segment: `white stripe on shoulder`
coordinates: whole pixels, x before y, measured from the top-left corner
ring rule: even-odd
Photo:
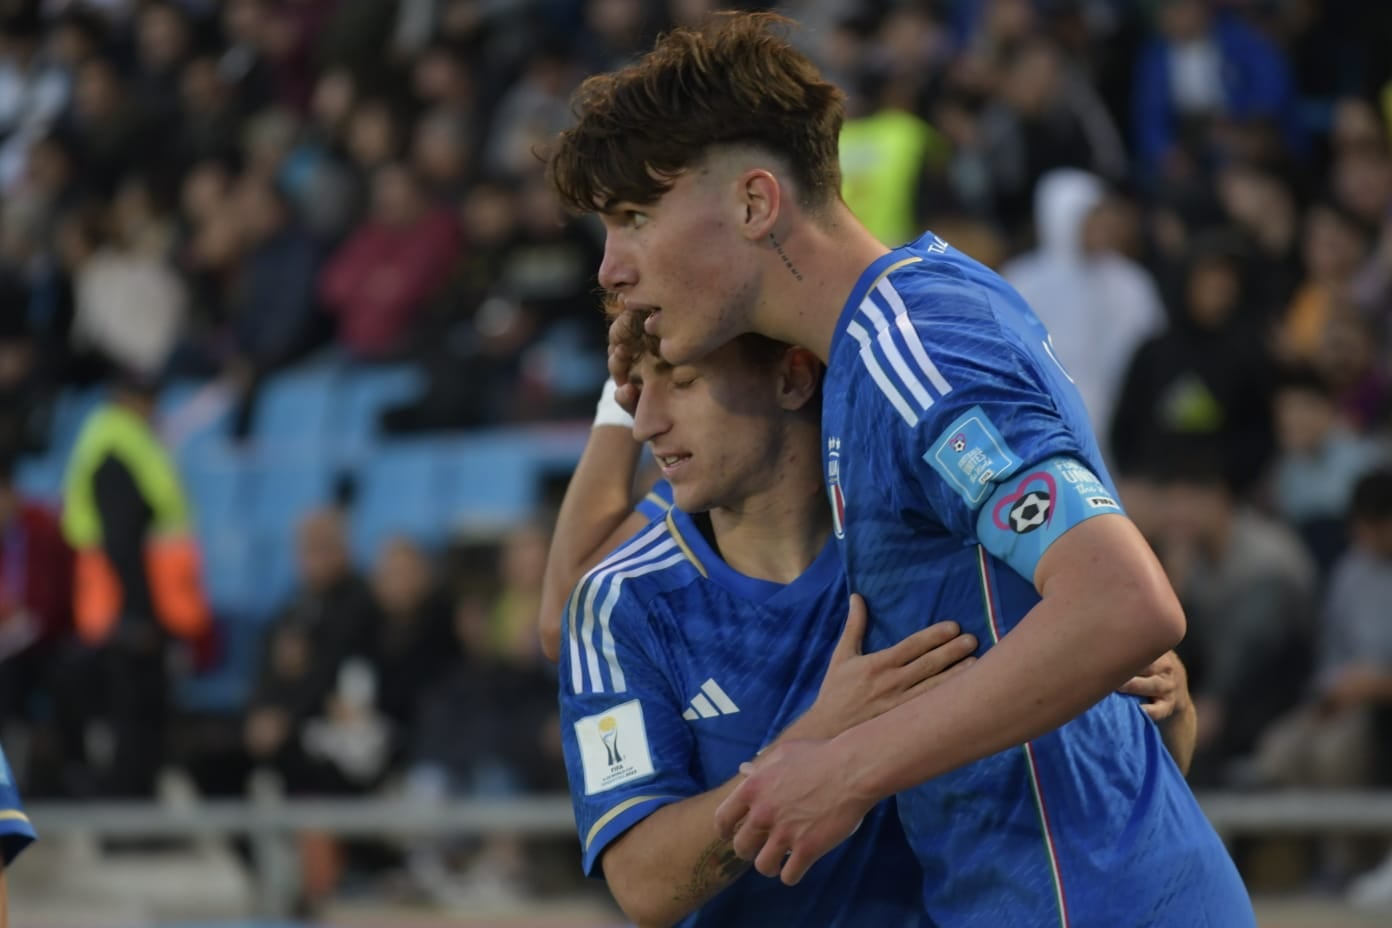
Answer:
[[[895,324],[908,346],[910,352],[919,368],[940,395],[945,395],[953,389],[928,355],[920,337],[913,326],[904,301],[889,279],[885,277],[875,289],[887,303],[895,316]]]
[[[583,640],[586,660],[582,662],[590,668],[591,679],[598,679],[598,657],[588,636],[588,629],[584,634],[577,624],[581,601],[590,593],[589,599],[593,601],[592,588],[603,582],[608,573],[628,562],[636,555],[640,556],[644,549],[668,534],[665,523],[658,523],[617,549],[598,565],[591,569],[576,586],[566,606],[566,623],[569,633],[568,638],[571,666],[573,692],[584,692],[581,650]]]
[[[626,580],[663,570],[686,561],[685,553],[679,550],[660,561],[635,566],[615,574],[610,585],[608,595],[600,608],[599,619],[602,636],[601,648],[608,665],[614,694],[626,692],[626,679],[619,662],[610,625],[613,609],[620,596],[622,585]]]
[[[879,389],[904,419],[911,428],[917,427],[919,419],[915,411],[885,372],[876,356],[870,335],[858,322],[852,321],[847,327],[847,331],[861,346],[859,356]]]

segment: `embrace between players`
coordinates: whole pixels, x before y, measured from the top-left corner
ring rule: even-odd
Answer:
[[[888,249],[861,227],[839,197],[840,94],[778,33],[782,21],[767,14],[731,14],[666,36],[637,64],[587,81],[576,95],[578,125],[562,134],[549,162],[554,185],[570,208],[600,214],[607,236],[599,282],[614,296],[609,367],[620,384],[602,410],[562,509],[548,571],[543,631],[558,654],[566,757],[587,873],[602,873],[623,908],[639,925],[723,925],[1241,928],[1256,924],[1240,877],[1182,778],[1194,724],[1181,669],[1169,651],[1184,634],[1183,613],[1152,552],[1121,510],[1079,397],[1035,315],[1001,279],[930,233],[904,248]],[[640,441],[650,443],[674,505],[649,498],[634,514],[629,496]]]

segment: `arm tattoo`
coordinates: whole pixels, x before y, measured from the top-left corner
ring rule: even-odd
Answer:
[[[736,855],[730,842],[722,838],[713,842],[701,853],[688,883],[678,891],[676,898],[678,902],[702,901],[730,884],[750,865]]]
[[[769,240],[775,249],[776,252],[795,279],[800,282],[804,279],[802,273],[797,269],[776,239],[773,233],[769,233]]]

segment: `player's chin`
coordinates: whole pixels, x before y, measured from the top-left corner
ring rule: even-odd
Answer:
[[[683,512],[690,514],[707,512],[715,506],[715,499],[711,492],[696,481],[675,479],[671,481],[673,496],[673,505]]]

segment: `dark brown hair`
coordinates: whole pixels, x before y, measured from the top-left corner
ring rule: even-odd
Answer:
[[[572,99],[577,124],[559,135],[549,158],[549,174],[564,204],[579,213],[595,212],[614,202],[653,203],[671,187],[677,176],[700,161],[712,145],[752,145],[781,159],[791,173],[803,208],[817,208],[840,194],[838,143],[844,116],[844,94],[821,76],[813,62],[789,43],[784,33],[792,21],[772,13],[723,13],[712,17],[704,27],[675,29],[661,37],[652,51],[630,67],[586,79]]]

